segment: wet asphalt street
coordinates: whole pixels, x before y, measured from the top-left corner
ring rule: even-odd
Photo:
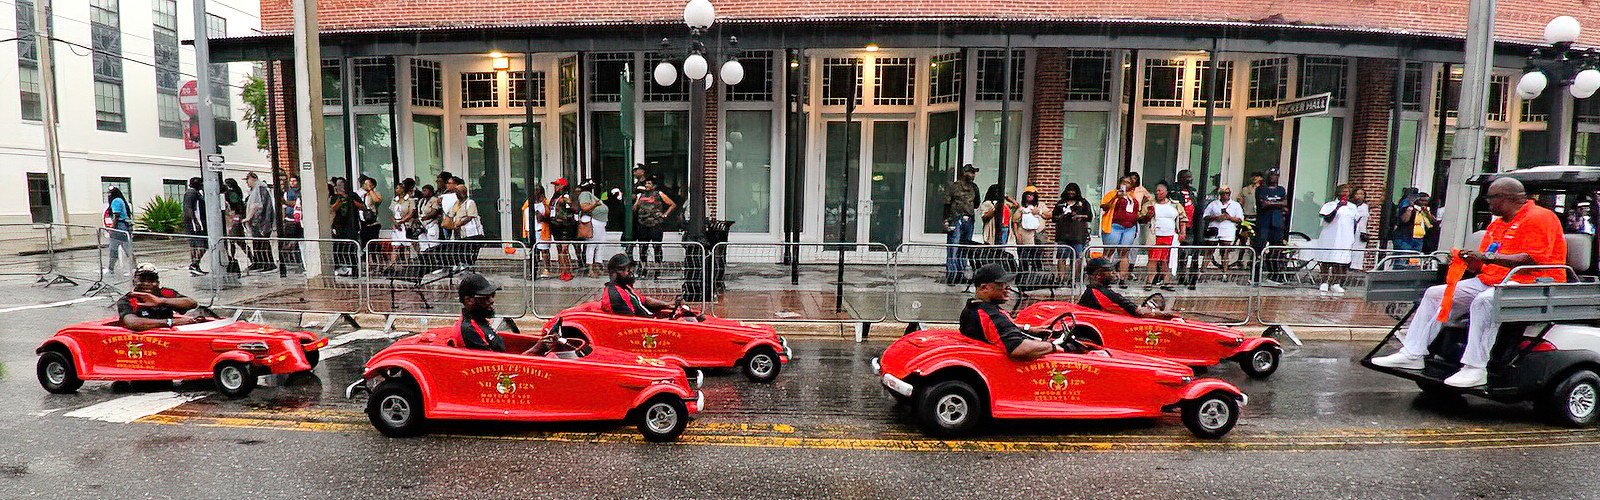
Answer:
[[[824,339],[791,340],[797,358],[772,385],[754,385],[735,372],[709,374],[704,388],[709,408],[674,445],[644,444],[632,427],[619,424],[539,425],[472,423],[435,426],[424,438],[389,439],[372,430],[361,411],[365,400],[344,400],[341,388],[358,376],[360,363],[391,340],[377,331],[339,332],[316,373],[235,401],[216,396],[208,383],[126,386],[90,382],[77,395],[49,395],[35,381],[33,347],[63,324],[112,315],[106,299],[0,315],[0,498],[51,496],[67,498],[370,497],[485,498],[536,497],[834,497],[861,498],[996,497],[1129,497],[1596,498],[1600,493],[1600,431],[1553,428],[1538,421],[1529,408],[1474,400],[1452,403],[1423,399],[1411,383],[1363,369],[1354,362],[1369,345],[1318,342],[1289,352],[1280,371],[1267,381],[1249,380],[1232,364],[1213,369],[1207,374],[1235,382],[1252,397],[1236,430],[1218,442],[1192,439],[1175,417],[1142,421],[1001,423],[971,440],[945,441],[925,439],[873,379],[869,362],[886,344]],[[81,288],[38,288],[0,282],[0,310],[76,298]],[[159,411],[141,411],[138,402],[188,401]],[[292,317],[268,317],[277,326],[292,326]]]

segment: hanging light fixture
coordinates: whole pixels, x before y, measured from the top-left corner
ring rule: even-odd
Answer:
[[[730,36],[729,41],[730,47],[728,51],[730,55],[729,60],[722,65],[719,74],[722,80],[729,85],[737,85],[744,79],[744,68],[737,58],[738,48],[737,50],[738,42],[736,37]]]
[[[709,69],[707,61],[700,53],[696,52],[690,54],[685,60],[683,64],[683,69],[685,76],[692,80],[697,80],[705,77],[708,73]]]
[[[1569,90],[1574,97],[1581,99],[1589,98],[1595,94],[1597,90],[1600,90],[1600,70],[1590,68],[1577,73],[1574,78]]]
[[[1522,76],[1518,83],[1516,88],[1518,96],[1526,100],[1537,98],[1543,91],[1548,84],[1548,79],[1545,74],[1539,71],[1530,71]]]
[[[1546,26],[1544,32],[1544,38],[1547,43],[1553,44],[1571,43],[1576,41],[1579,37],[1581,33],[1581,24],[1577,19],[1571,16],[1560,16],[1551,20]]]
[[[662,61],[653,69],[653,78],[656,84],[663,87],[670,87],[676,82],[677,76],[677,70],[670,62]]]
[[[685,5],[683,13],[683,17],[685,24],[694,29],[703,30],[708,28],[714,23],[715,17],[715,9],[709,0],[691,0]]]

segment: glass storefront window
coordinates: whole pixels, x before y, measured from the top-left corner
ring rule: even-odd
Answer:
[[[1349,67],[1349,59],[1341,57],[1307,56],[1302,59],[1298,92],[1298,96],[1308,96],[1326,92],[1331,94],[1330,105],[1334,107],[1344,107],[1347,103],[1347,86]]]
[[[589,57],[589,102],[619,102],[622,97],[622,74],[633,61],[633,53],[592,53]]]
[[[347,177],[349,172],[347,160],[346,141],[344,126],[344,119],[342,115],[326,115],[323,120],[324,126],[324,142],[328,176],[330,180],[334,177]]]
[[[1001,113],[997,111],[976,111],[975,116],[975,144],[972,164],[979,169],[975,182],[978,186],[980,195],[986,192],[989,186],[999,180],[999,172],[996,167],[1000,164]],[[1015,185],[1019,170],[1021,146],[1021,111],[1011,111],[1007,121],[1006,176],[1008,186]],[[1007,188],[1007,192],[1014,191]]]
[[[1143,105],[1149,107],[1181,107],[1184,103],[1184,97],[1186,65],[1185,61],[1176,59],[1145,59]]]
[[[1287,96],[1287,75],[1288,59],[1283,57],[1250,61],[1249,79],[1250,83],[1248,96],[1250,108],[1274,107],[1278,102]]]
[[[722,162],[723,170],[722,182],[724,186],[723,218],[737,222],[730,228],[732,232],[765,233],[770,231],[772,192],[772,111],[727,111],[726,116],[724,146],[726,157]]]
[[[1105,162],[1105,151],[1108,135],[1108,121],[1111,113],[1103,112],[1066,112],[1063,126],[1062,173],[1061,188],[1072,182],[1078,183],[1085,198],[1091,200],[1099,200],[1104,188],[1101,181]]]
[[[443,169],[442,144],[442,117],[435,115],[413,115],[413,142],[412,147],[414,155],[413,171],[419,185],[435,183],[437,176]]]
[[[1322,221],[1319,212],[1322,205],[1331,199],[1338,177],[1344,132],[1343,118],[1319,116],[1299,118],[1296,126],[1300,126],[1298,156],[1289,186],[1291,199],[1291,212],[1290,231],[1303,233],[1314,239],[1321,233]]]
[[[979,49],[977,53],[977,72],[975,98],[980,101],[1000,101],[1005,92],[1006,79],[1002,78],[1006,69],[1006,49]],[[1015,101],[1023,101],[1023,85],[1026,63],[1025,50],[1012,49],[1010,88],[1010,100]]]
[[[873,121],[872,128],[872,170],[868,183],[871,211],[868,215],[868,241],[881,244],[890,249],[898,247],[903,241],[903,223],[905,207],[905,182],[907,173],[909,132],[909,121]]]
[[[773,101],[773,51],[745,51],[739,55],[739,60],[745,71],[745,78],[739,83],[728,87],[725,93],[725,99],[729,101]]]
[[[1279,167],[1282,155],[1283,123],[1270,117],[1251,117],[1246,120],[1246,138],[1244,154],[1244,165],[1245,179],[1251,173],[1259,172],[1264,173],[1268,170]]]
[[[961,52],[952,52],[944,54],[933,56],[929,78],[930,104],[950,103],[959,101],[962,95],[964,62]]]
[[[593,112],[590,116],[590,133],[593,149],[591,170],[597,182],[597,186],[604,189],[615,188],[621,189],[626,193],[631,192],[632,186],[630,178],[632,167],[629,163],[630,144],[624,137],[620,112]]]
[[[1517,151],[1518,155],[1517,168],[1556,164],[1557,160],[1548,146],[1549,140],[1547,131],[1541,130],[1524,130],[1519,132]]]
[[[518,207],[529,198],[528,187],[531,183],[540,183],[541,161],[541,126],[537,123],[533,124],[531,131],[522,123],[513,123],[508,126],[508,162],[511,166],[509,178],[510,198],[513,207]],[[527,231],[523,217],[513,217],[513,234],[521,236]],[[572,178],[568,181],[577,184]],[[532,154],[532,162],[528,159]]]
[[[1180,124],[1170,123],[1151,123],[1146,125],[1143,165],[1141,172],[1141,181],[1145,187],[1153,192],[1155,184],[1164,179],[1171,179],[1176,175],[1178,161]]]
[[[564,113],[560,115],[559,135],[560,133],[561,171],[562,175],[567,176],[581,177],[578,173],[579,158],[578,123],[576,113]],[[602,191],[607,191],[614,186],[626,190],[627,186],[601,185],[596,185]],[[589,177],[597,177],[593,175]]]
[[[924,207],[924,233],[944,233],[944,207],[943,203],[945,188],[955,180],[959,159],[960,148],[958,111],[933,113],[928,116],[927,186]]]
[[[826,138],[823,213],[824,242],[855,241],[857,232],[856,208],[859,200],[858,183],[860,176],[861,122],[829,121],[826,126]]]
[[[916,58],[877,58],[874,62],[874,82],[875,94],[872,101],[876,105],[908,105],[915,104],[915,98]]]
[[[1066,101],[1109,101],[1111,86],[1111,61],[1110,50],[1071,50],[1066,60],[1068,80],[1066,95]]]
[[[388,200],[392,197],[394,182],[394,155],[390,120],[388,114],[371,114],[369,115],[357,115],[356,123],[357,145],[357,156],[360,167],[359,174],[375,179],[378,194],[384,198],[385,206],[377,207],[377,211],[380,215],[379,220],[383,222],[386,228],[392,224],[392,218],[381,216],[386,214]],[[352,189],[359,187],[357,183],[352,183]]]
[[[1415,166],[1420,120],[1408,119],[1400,122],[1399,142],[1395,146],[1394,154],[1395,160],[1388,193],[1391,202],[1397,202],[1401,197],[1404,188],[1415,187],[1424,192],[1431,188],[1419,185],[1415,181]]]
[[[1205,181],[1208,190],[1215,190],[1221,172],[1226,168],[1225,160],[1228,129],[1227,125],[1213,124],[1211,130],[1209,157],[1209,163],[1203,163],[1208,167],[1206,171],[1210,177]],[[1205,150],[1205,128],[1203,124],[1195,124],[1189,127],[1191,136],[1189,158],[1187,166],[1198,181],[1203,161]],[[1176,182],[1175,176],[1169,181]]]
[[[1499,170],[1499,155],[1502,136],[1486,135],[1483,144],[1484,152],[1483,161],[1480,172],[1495,172]],[[1454,150],[1454,131],[1446,133],[1443,148],[1444,154],[1442,158],[1436,159],[1436,163],[1442,168],[1448,168],[1450,162],[1449,158]]]
[[[1574,149],[1572,157],[1572,163],[1576,165],[1600,165],[1600,133],[1594,132],[1579,132],[1576,136],[1574,142]]]
[[[343,92],[340,63],[339,59],[323,59],[321,63],[323,105],[327,107],[336,107],[341,105]]]
[[[465,142],[466,152],[466,172],[459,174],[467,184],[468,197],[475,202],[486,236],[490,239],[501,239],[500,211],[499,207],[500,157],[498,123],[467,123],[466,128]]]
[[[693,202],[688,199],[689,148],[690,144],[688,123],[689,113],[685,111],[652,111],[644,113],[643,159],[650,174],[661,177],[657,187],[686,209]]]

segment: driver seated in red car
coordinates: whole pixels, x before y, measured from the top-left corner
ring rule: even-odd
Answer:
[[[619,253],[611,256],[606,265],[610,280],[604,287],[601,298],[601,309],[605,312],[615,314],[646,317],[658,317],[673,312],[674,304],[639,294],[633,287],[636,280],[634,272],[636,263],[627,253]],[[693,319],[701,314],[697,311],[684,307],[685,319]]]
[[[139,265],[133,276],[133,289],[119,299],[116,305],[118,316],[124,327],[135,332],[153,329],[198,323],[200,319],[182,315],[199,306],[195,300],[184,296],[172,289],[161,287],[158,271],[154,265],[146,263]]]
[[[1173,319],[1179,316],[1170,312],[1140,306],[1133,303],[1112,289],[1110,285],[1118,279],[1110,261],[1102,257],[1094,257],[1087,262],[1084,269],[1085,289],[1078,302],[1079,306],[1110,312],[1123,312],[1130,316],[1155,319]]]
[[[454,326],[462,341],[461,346],[467,349],[486,350],[496,352],[505,352],[504,339],[496,332],[491,323],[495,316],[494,301],[499,285],[492,283],[481,275],[473,273],[464,276],[458,286],[458,295],[463,307],[460,318]],[[533,356],[542,356],[551,351],[555,342],[555,335],[548,335],[542,338],[523,354]]]
[[[1002,347],[1009,357],[1016,361],[1030,361],[1051,353],[1064,352],[1061,347],[1029,335],[1036,330],[1026,325],[1017,325],[1001,306],[1009,299],[1009,284],[1014,276],[999,265],[990,263],[979,268],[973,272],[974,299],[969,300],[960,315],[959,332],[973,339]]]

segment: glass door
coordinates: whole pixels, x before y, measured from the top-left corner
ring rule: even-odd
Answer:
[[[500,122],[468,122],[466,126],[465,141],[466,151],[465,172],[460,174],[467,184],[469,196],[476,203],[487,239],[499,240],[504,234],[501,225],[504,208],[501,203],[501,146],[502,142]]]
[[[905,120],[881,120],[867,119],[848,124],[840,119],[826,123],[825,177],[823,202],[824,242],[879,243],[892,250],[904,240],[906,192],[910,141],[910,122]]]
[[[492,118],[488,119],[470,119],[465,125],[465,171],[460,174],[467,184],[470,197],[477,205],[487,238],[499,240],[521,238],[524,228],[523,217],[512,217],[514,207],[519,215],[521,206],[526,201],[531,183],[537,182],[541,163],[540,127],[537,122],[529,129],[521,119]],[[528,154],[533,154],[533,167],[528,169]]]

